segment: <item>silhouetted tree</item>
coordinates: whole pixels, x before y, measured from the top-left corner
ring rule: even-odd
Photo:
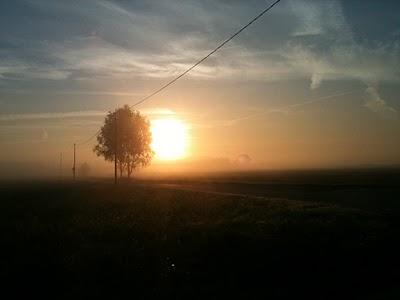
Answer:
[[[151,161],[153,154],[151,147],[152,140],[149,121],[137,111],[131,110],[129,106],[125,105],[124,107],[118,109],[114,112],[109,112],[105,119],[104,125],[102,126],[101,131],[97,138],[98,143],[93,150],[98,156],[103,156],[108,161],[114,161],[115,149],[117,147],[117,162],[119,171],[121,177],[125,169],[129,178],[134,170],[138,168],[147,166]]]

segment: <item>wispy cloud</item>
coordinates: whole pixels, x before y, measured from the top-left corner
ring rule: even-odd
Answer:
[[[46,113],[38,113],[16,114],[0,114],[0,121],[4,121],[2,122],[8,121],[25,120],[48,119],[72,118],[81,117],[89,117],[104,116],[106,112],[100,111],[77,111],[73,112],[68,112]]]
[[[333,33],[337,34],[339,39],[351,39],[352,35],[350,27],[346,21],[340,1],[317,1],[295,0],[289,0],[288,4],[294,15],[297,16],[300,21],[293,33],[294,36],[302,36],[330,35]]]
[[[119,92],[112,88],[114,83],[148,80],[159,81],[176,76],[203,56],[221,40],[237,28],[237,23],[248,20],[257,11],[256,7],[241,1],[221,1],[201,3],[193,0],[183,1],[154,2],[150,5],[135,1],[124,2],[99,0],[89,3],[83,2],[78,6],[63,2],[46,0],[40,1],[26,0],[32,8],[50,15],[64,14],[62,24],[54,24],[54,30],[62,39],[47,30],[39,19],[33,22],[42,31],[47,32],[49,38],[42,39],[29,35],[22,41],[15,37],[4,40],[11,47],[0,50],[0,70],[0,81],[5,89],[17,86],[20,91],[23,80],[29,88],[35,80],[74,83],[81,88],[54,92],[59,94],[90,95],[131,96],[129,92]],[[317,89],[327,81],[342,80],[357,80],[363,82],[400,82],[400,42],[396,34],[391,40],[379,41],[360,38],[356,40],[352,28],[344,11],[342,2],[336,0],[328,1],[289,0],[284,2],[247,32],[236,39],[225,48],[189,74],[193,78],[201,80],[225,81],[242,79],[272,82],[293,79],[309,79],[311,89]],[[110,91],[100,91],[94,82],[105,82]],[[84,22],[83,30],[75,27],[76,20]],[[278,22],[281,26],[269,26]],[[260,8],[266,4],[260,2]],[[282,19],[288,20],[282,25]]]
[[[366,98],[365,107],[366,107],[373,112],[376,113],[385,118],[392,119],[397,119],[399,118],[399,114],[397,110],[387,104],[385,100],[382,99],[378,92],[377,88],[373,86],[369,86],[366,90]]]
[[[76,111],[72,112],[55,112],[37,113],[15,114],[0,114],[0,121],[4,122],[9,121],[27,120],[50,119],[57,119],[76,118],[99,117],[104,117],[107,113],[107,111]],[[155,116],[169,116],[177,114],[172,110],[164,108],[156,108],[158,107],[150,109],[142,109],[141,112],[145,115],[154,117]]]
[[[140,92],[128,92],[108,90],[48,90],[26,89],[5,88],[1,90],[5,94],[17,94],[30,95],[34,94],[41,95],[75,95],[80,96],[78,95],[89,96],[107,96],[130,97],[142,97],[146,95]],[[0,103],[1,105],[1,100]]]
[[[234,126],[240,122],[248,120],[267,115],[276,114],[288,115],[294,112],[298,109],[306,106],[314,104],[332,100],[341,97],[362,92],[361,90],[352,90],[354,91],[349,91],[338,93],[333,94],[321,97],[298,103],[266,109],[260,109],[256,112],[251,114],[244,115],[236,118],[219,120],[211,122],[207,122],[206,124],[199,123],[195,126],[202,128],[227,127]]]
[[[38,3],[30,0],[31,6],[86,19],[95,29],[102,23],[101,30],[67,37],[63,40],[29,41],[32,52],[29,57],[15,56],[12,51],[4,53],[13,59],[7,59],[7,64],[0,63],[0,75],[2,79],[71,80],[108,78],[109,80],[147,78],[160,79],[175,76],[187,68],[216,45],[222,37],[230,33],[235,27],[230,17],[221,13],[228,10],[237,14],[243,10],[246,14],[246,18],[254,13],[252,9],[237,2],[228,5],[219,3],[209,7],[190,1],[183,3],[171,0],[167,6],[160,3],[152,10],[144,8],[135,1],[128,3],[100,0],[93,3],[93,10],[88,9],[85,4],[81,7],[45,0]],[[400,47],[397,41],[364,45],[355,42],[351,27],[347,21],[340,1],[319,1],[293,0],[283,4],[268,16],[269,20],[277,16],[288,16],[288,28],[284,30],[279,26],[263,28],[262,24],[252,27],[250,33],[240,37],[204,64],[192,71],[189,75],[196,78],[218,80],[242,78],[269,81],[284,80],[294,78],[310,78],[310,88],[316,89],[326,80],[351,79],[370,80],[372,76],[378,80],[399,80],[398,69],[399,65]],[[250,41],[262,39],[261,34],[270,34],[281,38],[275,42],[272,38],[257,45]],[[180,30],[172,20],[176,17],[186,16],[189,11],[192,18],[181,18]],[[115,29],[112,33],[106,28]],[[219,33],[214,37],[213,32]]]

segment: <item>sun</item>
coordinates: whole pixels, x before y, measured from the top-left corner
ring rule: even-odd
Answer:
[[[175,160],[184,158],[187,154],[188,139],[187,130],[187,126],[181,121],[177,119],[160,119],[151,121],[152,143],[152,148],[155,153],[156,157],[161,160]]]

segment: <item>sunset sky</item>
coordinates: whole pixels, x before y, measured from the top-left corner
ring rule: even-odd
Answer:
[[[187,152],[181,160],[165,162],[156,158],[151,169],[166,167],[205,170],[253,168],[307,168],[400,165],[400,1],[376,1],[282,0],[277,6],[208,60],[168,89],[137,108],[151,120],[174,119],[185,124],[187,132]],[[2,0],[0,6],[0,164],[8,168],[12,165],[41,163],[46,168],[56,168],[60,153],[64,156],[65,174],[70,170],[73,143],[85,140],[96,132],[101,125],[107,112],[122,104],[133,104],[176,76],[206,54],[272,2],[260,0],[167,0],[163,1],[81,0],[60,1],[48,0]],[[105,168],[106,164],[92,153],[93,142],[77,149],[79,162],[87,161],[95,168]]]

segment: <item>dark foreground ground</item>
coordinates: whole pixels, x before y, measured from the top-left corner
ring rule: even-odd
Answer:
[[[171,179],[125,182],[116,187],[108,181],[64,182],[0,183],[0,231],[1,237],[0,276],[1,293],[8,299],[32,298],[36,295],[58,299],[277,299],[400,299],[400,197],[399,171],[383,172],[347,172],[278,174],[272,175],[258,173],[229,175],[192,179]]]

